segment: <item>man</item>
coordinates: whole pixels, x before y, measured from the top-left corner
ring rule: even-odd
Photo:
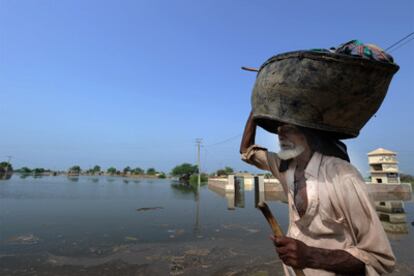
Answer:
[[[255,145],[256,124],[251,113],[247,121],[240,148],[243,160],[261,169],[270,171],[281,183],[288,199],[289,209],[289,227],[286,237],[280,238],[272,238],[280,258],[284,262],[285,275],[294,275],[292,267],[302,269],[306,275],[334,275],[338,274],[359,275],[376,275],[392,271],[395,264],[395,258],[386,235],[366,193],[364,180],[359,173],[349,162],[349,158],[344,144],[325,133],[292,125],[275,122],[281,151],[277,153],[268,152],[265,148]]]

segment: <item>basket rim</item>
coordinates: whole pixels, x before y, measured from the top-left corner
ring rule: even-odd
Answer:
[[[286,59],[295,58],[301,59],[306,58],[315,60],[320,61],[331,61],[356,65],[371,67],[376,67],[376,69],[384,70],[388,70],[394,74],[399,70],[399,66],[397,64],[378,61],[376,60],[366,59],[359,57],[349,55],[327,52],[320,52],[308,50],[300,50],[298,51],[292,51],[279,54],[273,56],[266,60],[259,68],[258,73],[266,66],[271,63],[282,60]]]
[[[342,127],[335,127],[324,124],[319,124],[321,123],[316,124],[311,122],[298,122],[294,120],[287,118],[281,119],[274,116],[263,114],[253,112],[253,116],[254,120],[260,119],[264,119],[273,121],[277,124],[279,123],[290,124],[326,132],[330,133],[340,139],[350,139],[355,138],[359,136],[360,131],[353,129]],[[276,132],[266,129],[268,131],[277,134]]]

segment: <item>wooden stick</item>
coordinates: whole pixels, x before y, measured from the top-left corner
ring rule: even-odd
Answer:
[[[258,204],[258,207],[261,211],[265,217],[269,224],[273,232],[274,236],[280,238],[284,236],[281,228],[277,221],[271,212],[268,206],[265,202],[264,203],[263,201]]]
[[[280,238],[284,236],[283,232],[279,224],[273,215],[270,209],[266,203],[262,201],[263,202],[259,202],[258,207],[265,217],[269,224],[272,230],[275,237]],[[295,268],[292,268],[297,276],[305,276],[303,270]]]
[[[260,70],[255,68],[242,66],[241,69],[244,70],[248,71],[257,72]]]

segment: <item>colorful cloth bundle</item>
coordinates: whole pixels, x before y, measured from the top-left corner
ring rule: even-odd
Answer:
[[[373,44],[364,44],[358,40],[352,40],[348,42],[341,45],[335,49],[335,53],[344,54],[361,57],[361,58],[372,59],[383,62],[393,63],[393,59],[391,55],[387,54],[384,50],[377,46]]]
[[[387,53],[379,47],[373,44],[365,44],[358,40],[352,40],[348,42],[343,44],[336,48],[333,47],[328,50],[326,49],[312,49],[312,51],[323,52],[329,52],[333,53],[349,55],[358,57],[366,59],[370,59],[390,63],[394,63],[392,56]]]

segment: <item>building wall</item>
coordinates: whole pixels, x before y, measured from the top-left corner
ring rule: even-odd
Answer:
[[[396,172],[395,175],[389,175],[389,173],[373,173],[372,171],[371,175],[371,179],[372,183],[392,184],[398,184],[400,183],[400,179],[398,174]]]
[[[397,165],[395,164],[382,164],[383,171],[394,172],[398,172],[398,170],[399,170]]]
[[[385,173],[371,173],[371,179],[372,183],[378,184],[377,183],[387,184],[388,182],[388,181],[387,177]]]
[[[375,155],[373,156],[368,156],[369,165],[370,164],[381,163],[385,163],[389,162],[392,163],[397,163],[397,160],[395,155]]]

